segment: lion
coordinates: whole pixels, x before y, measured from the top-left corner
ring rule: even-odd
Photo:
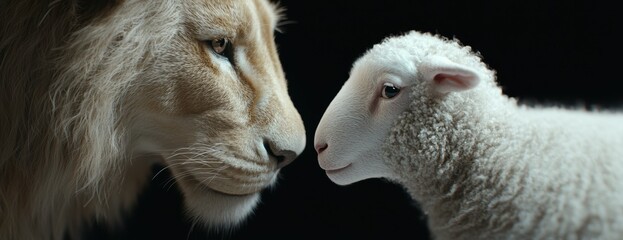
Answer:
[[[305,129],[301,118],[290,97],[274,39],[283,15],[283,8],[268,0],[175,0],[171,1],[111,0],[59,0],[49,1],[27,0],[4,0],[0,5],[0,239],[48,239],[79,238],[86,227],[96,220],[111,226],[123,226],[123,215],[135,205],[137,197],[149,182],[154,164],[163,164],[172,174],[182,193],[190,217],[209,226],[235,226],[253,211],[263,190],[274,186],[280,170],[299,156],[305,147]]]

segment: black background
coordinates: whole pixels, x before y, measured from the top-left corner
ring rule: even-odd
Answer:
[[[283,26],[284,33],[278,33],[276,39],[284,70],[288,79],[291,98],[301,114],[307,130],[307,148],[297,160],[282,170],[277,188],[263,192],[262,201],[251,216],[239,226],[232,229],[208,230],[200,226],[192,226],[185,216],[178,189],[163,186],[170,176],[160,175],[141,198],[135,211],[128,219],[124,230],[113,238],[120,239],[428,239],[425,221],[417,206],[399,186],[380,179],[367,180],[347,186],[337,186],[330,181],[319,167],[313,147],[313,138],[316,127],[325,109],[347,78],[352,63],[374,44],[379,42],[386,36],[417,30],[438,33],[447,37],[455,37],[482,54],[486,63],[496,71],[504,92],[511,96],[542,103],[557,103],[594,108],[614,108],[623,105],[621,90],[621,39],[615,35],[621,34],[622,19],[620,10],[611,3],[591,0],[569,1],[429,1],[407,0],[395,1],[281,0],[289,23]],[[96,238],[104,230],[96,229],[92,235]]]

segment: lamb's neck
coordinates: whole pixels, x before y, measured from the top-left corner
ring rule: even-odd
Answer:
[[[450,236],[456,236],[468,229],[483,227],[490,223],[488,211],[493,207],[497,209],[506,208],[508,212],[513,212],[512,206],[502,202],[496,206],[491,204],[495,199],[499,187],[490,184],[500,184],[505,181],[516,181],[512,179],[494,179],[489,176],[511,176],[497,171],[514,171],[513,167],[499,169],[493,168],[485,162],[500,149],[500,145],[505,143],[499,139],[508,138],[508,120],[513,111],[508,108],[515,108],[514,102],[503,99],[498,105],[477,104],[465,105],[443,105],[450,109],[444,109],[437,105],[429,108],[427,113],[416,113],[417,115],[432,116],[427,122],[413,122],[404,124],[410,125],[411,135],[405,135],[401,141],[405,141],[411,149],[406,155],[392,157],[398,157],[402,169],[400,180],[427,215],[433,232],[444,232]]]

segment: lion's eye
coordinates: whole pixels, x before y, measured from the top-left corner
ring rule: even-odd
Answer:
[[[229,44],[229,40],[225,38],[221,38],[219,39],[215,39],[210,41],[211,46],[214,51],[218,54],[224,54],[225,51]]]
[[[382,90],[381,94],[383,98],[389,99],[395,97],[400,91],[400,89],[392,84],[390,83],[385,83]]]
[[[233,51],[232,50],[231,41],[227,38],[216,38],[218,39],[209,40],[207,44],[211,47],[214,52],[231,60],[232,55]]]

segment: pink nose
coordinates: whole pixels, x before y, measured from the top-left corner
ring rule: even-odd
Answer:
[[[324,143],[320,143],[315,145],[315,149],[317,153],[318,154],[319,154],[324,151],[328,148],[328,144]]]

